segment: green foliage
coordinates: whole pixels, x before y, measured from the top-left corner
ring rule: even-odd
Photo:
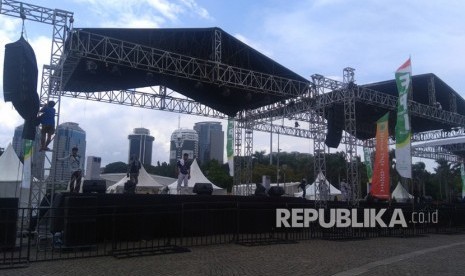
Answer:
[[[205,164],[201,166],[201,169],[204,174],[207,178],[209,180],[214,184],[219,187],[227,189],[228,192],[231,192],[233,183],[233,179],[230,175],[229,177],[228,169],[228,165],[226,164],[223,165],[219,164],[217,160],[213,160],[209,161]]]
[[[113,163],[109,163],[109,164],[105,166],[103,173],[126,173],[127,171],[127,164],[123,162],[115,162]]]
[[[176,164],[169,164],[165,162],[161,163],[158,161],[156,166],[144,166],[144,167],[149,174],[154,174],[156,175],[169,177],[176,178]]]

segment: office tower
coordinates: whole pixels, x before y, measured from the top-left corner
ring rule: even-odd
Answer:
[[[224,133],[222,130],[222,126],[220,122],[199,122],[194,125],[194,130],[196,130],[198,134],[199,140],[198,149],[199,147],[198,156],[198,161],[200,164],[204,164],[209,161],[215,159],[221,164],[223,163],[224,145]]]
[[[38,152],[41,146],[40,137],[41,139],[40,128],[35,128],[37,129],[35,138],[33,144],[33,152],[32,167],[31,172],[33,177],[39,180],[44,180],[44,172],[45,154]],[[24,155],[24,141],[22,137],[23,129],[24,125],[19,125],[21,126],[16,127],[14,133],[12,146],[20,160],[23,161]]]
[[[86,170],[85,179],[88,180],[96,180],[100,179],[101,161],[101,157],[89,156],[87,157],[86,166]]]
[[[143,128],[135,128],[132,134],[128,135],[129,143],[129,149],[128,164],[130,159],[133,154],[137,156],[142,164],[147,165],[151,165],[152,157],[152,149],[154,140],[155,140],[153,136],[150,136],[150,130]]]
[[[191,129],[185,129],[181,128],[174,131],[171,136],[170,145],[170,164],[174,164],[185,153],[189,153],[189,159],[195,159],[198,155],[198,135],[196,131]]]
[[[66,188],[71,177],[70,165],[68,159],[64,160],[57,160],[57,158],[62,158],[70,155],[73,147],[78,147],[78,153],[81,157],[80,160],[82,163],[80,168],[84,169],[86,146],[86,133],[77,123],[71,122],[61,123],[57,128],[53,142],[53,153],[50,174],[47,183],[50,184],[54,184],[55,191],[67,189]]]

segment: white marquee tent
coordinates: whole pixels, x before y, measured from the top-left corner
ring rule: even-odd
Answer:
[[[396,187],[392,193],[391,198],[396,200],[398,202],[406,202],[410,199],[413,199],[414,197],[410,194],[408,192],[403,186],[399,181]]]
[[[341,195],[341,191],[339,190],[331,184],[329,182],[321,172],[318,175],[318,176],[314,182],[306,188],[306,198],[312,200],[319,199],[320,194],[318,189],[316,189],[316,185],[317,181],[319,184],[319,180],[323,180],[323,182],[326,186],[327,189],[329,186],[329,193],[330,199],[334,197],[334,196]],[[303,193],[302,191],[300,192],[294,193],[295,198],[296,197],[302,197]],[[315,190],[316,192],[316,197],[315,194]]]
[[[153,179],[142,166],[139,172],[138,183],[136,187],[136,193],[156,194],[163,186]],[[124,184],[130,179],[126,175],[116,183],[107,188],[107,193],[124,193]]]
[[[226,190],[219,187],[215,185],[205,177],[205,176],[200,169],[200,168],[196,160],[195,158],[191,165],[190,170],[191,179],[188,182],[188,192],[191,192],[193,187],[197,183],[207,183],[212,184],[213,188],[213,194],[225,194]],[[168,186],[170,195],[171,194],[177,194],[177,180],[174,181],[174,182],[169,185]]]
[[[28,205],[29,189],[21,188],[23,169],[23,165],[18,157],[11,144],[9,144],[4,153],[0,157],[0,197],[13,197],[20,198],[20,206],[25,207]]]

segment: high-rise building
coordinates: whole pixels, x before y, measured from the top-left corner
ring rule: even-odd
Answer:
[[[86,141],[86,133],[77,123],[71,122],[61,123],[57,128],[53,143],[53,154],[50,175],[47,182],[55,185],[55,190],[59,190],[66,189],[68,183],[71,177],[71,173],[69,165],[69,160],[57,160],[57,158],[61,158],[69,156],[73,147],[78,147],[78,154],[81,156],[80,161],[85,163]],[[84,164],[81,164],[81,168],[84,168]]]
[[[128,135],[129,143],[129,149],[128,164],[132,155],[136,155],[139,159],[142,164],[147,165],[151,165],[152,157],[152,151],[153,143],[155,139],[153,136],[150,136],[150,130],[143,128],[135,128],[132,134]]]
[[[220,122],[199,122],[194,125],[194,130],[198,132],[199,142],[198,163],[203,164],[211,160],[217,160],[221,164],[223,163],[224,147],[224,133]]]
[[[32,176],[40,180],[44,180],[44,172],[45,154],[39,152],[41,145],[41,141],[40,143],[41,136],[39,128],[37,128],[36,135],[33,144],[33,153],[32,166],[31,170]],[[23,160],[24,156],[24,141],[22,137],[23,129],[24,125],[19,125],[21,126],[16,127],[14,133],[12,146],[20,160]]]
[[[185,153],[189,154],[189,159],[197,158],[198,154],[198,133],[194,130],[181,128],[174,131],[171,136],[170,145],[170,164],[174,164]]]

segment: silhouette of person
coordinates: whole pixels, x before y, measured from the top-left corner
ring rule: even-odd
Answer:
[[[177,161],[178,179],[177,185],[178,191],[181,189],[181,185],[183,182],[185,188],[188,186],[188,181],[190,178],[190,167],[191,165],[189,161],[188,163],[188,154],[184,152],[183,157],[183,158]]]
[[[39,122],[42,126],[41,131],[41,146],[40,151],[51,151],[48,147],[52,139],[52,136],[55,132],[55,116],[56,112],[54,108],[55,104],[55,102],[50,100],[47,104],[40,109],[39,113],[43,113],[39,116]]]
[[[70,169],[71,173],[70,188],[70,192],[73,193],[79,193],[82,177],[82,165],[80,161],[81,156],[79,155],[78,154],[78,148],[73,146],[71,154],[62,158],[58,158],[56,159],[62,161],[68,159]]]
[[[131,157],[130,161],[128,165],[127,172],[127,178],[128,176],[133,183],[135,187],[138,183],[139,170],[141,169],[141,162],[140,162],[135,154],[134,153]]]

